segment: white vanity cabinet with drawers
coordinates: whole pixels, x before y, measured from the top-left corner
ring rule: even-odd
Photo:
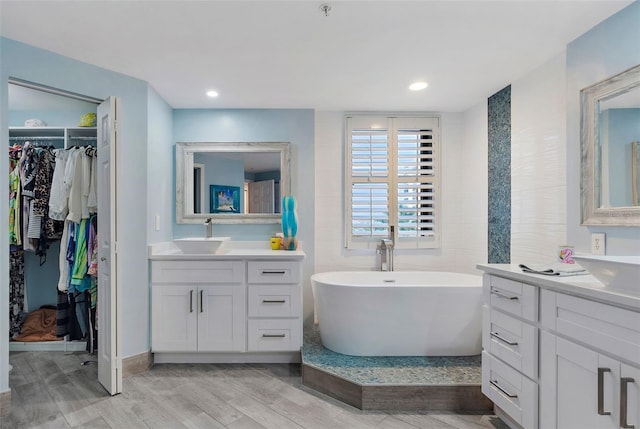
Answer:
[[[482,392],[494,402],[496,412],[510,427],[532,429],[573,429],[640,428],[640,294],[619,293],[605,288],[591,276],[582,276],[558,278],[522,273],[517,266],[488,264],[477,267],[485,272],[483,286],[484,300],[482,374]]]
[[[151,266],[151,350],[154,354],[154,361],[159,363],[178,362],[287,362],[298,361],[302,340],[302,290],[301,277],[303,252],[267,251],[251,252],[244,250],[240,252],[228,252],[223,255],[190,255],[150,252]]]
[[[537,326],[538,304],[538,288],[530,285],[500,277],[484,274],[483,279],[483,344],[482,367],[482,392],[498,407],[519,425],[525,428],[536,428],[538,417],[537,411],[538,393],[538,330]]]

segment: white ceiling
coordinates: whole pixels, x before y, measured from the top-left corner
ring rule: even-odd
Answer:
[[[606,18],[632,2],[628,0],[470,1],[340,1],[326,1],[332,8],[327,17],[319,10],[323,1],[300,0],[278,1],[186,1],[58,1],[0,0],[0,35],[147,81],[173,108],[314,108],[318,110],[347,110],[464,111],[562,52],[567,44]],[[430,85],[425,91],[411,92],[406,88],[414,80],[426,80]],[[216,89],[221,95],[215,99],[206,98],[205,91]]]

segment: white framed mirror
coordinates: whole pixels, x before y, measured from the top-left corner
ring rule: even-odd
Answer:
[[[289,194],[290,174],[290,144],[286,142],[177,142],[176,147],[176,222],[180,224],[199,224],[210,218],[214,224],[272,224],[281,222],[281,197]]]
[[[640,64],[617,75],[583,89],[581,93],[581,225],[610,225],[627,226],[640,225],[640,206],[638,202],[638,175],[640,158],[637,154],[637,143],[640,139]]]

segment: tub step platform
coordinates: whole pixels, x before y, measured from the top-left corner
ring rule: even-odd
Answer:
[[[305,331],[302,352],[302,381],[304,385],[362,410],[427,411],[442,410],[464,412],[493,412],[493,403],[481,393],[481,355],[465,357],[363,357],[343,355],[330,351],[321,345],[319,330],[315,328]]]

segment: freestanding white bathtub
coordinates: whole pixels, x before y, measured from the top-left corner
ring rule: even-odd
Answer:
[[[327,348],[337,353],[359,356],[465,356],[481,354],[482,302],[482,276],[445,272],[397,272],[329,272],[314,274],[311,278],[322,344]]]

